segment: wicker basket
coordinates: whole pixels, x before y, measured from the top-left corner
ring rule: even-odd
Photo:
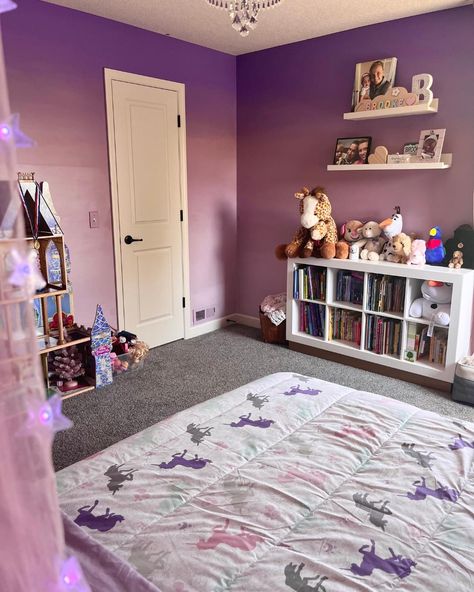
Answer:
[[[259,309],[260,324],[261,328],[262,336],[264,342],[269,343],[282,344],[286,344],[286,320],[281,323],[277,326],[273,324],[269,318]]]

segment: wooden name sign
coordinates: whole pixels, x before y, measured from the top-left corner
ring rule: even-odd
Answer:
[[[403,87],[393,87],[387,94],[376,97],[372,100],[368,99],[364,99],[357,104],[355,111],[358,112],[392,108],[410,106],[416,104],[418,100],[417,94],[409,92]]]

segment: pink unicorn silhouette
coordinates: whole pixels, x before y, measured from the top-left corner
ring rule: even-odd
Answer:
[[[227,532],[230,520],[226,519],[224,527],[219,526],[213,527],[213,534],[206,540],[200,538],[196,545],[199,550],[215,549],[219,544],[223,544],[246,551],[254,550],[258,542],[263,542],[264,538],[258,535],[252,533],[242,526],[240,528],[240,533],[234,534]]]

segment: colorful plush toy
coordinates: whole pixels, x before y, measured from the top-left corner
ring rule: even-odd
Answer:
[[[395,213],[391,217],[386,219],[379,223],[384,235],[389,239],[391,239],[397,235],[402,233],[403,224],[403,220],[399,206],[394,206]]]
[[[381,260],[385,260],[396,263],[406,263],[408,257],[411,251],[411,238],[403,232],[390,239],[384,246],[380,258]]]
[[[370,221],[363,225],[361,232],[362,237],[365,242],[361,245],[362,249],[360,252],[360,258],[364,260],[377,261],[380,259],[380,255],[387,240],[381,237],[382,229],[378,223],[373,221]]]
[[[429,280],[423,282],[421,289],[422,297],[417,299],[411,304],[409,312],[410,316],[414,318],[424,318],[437,324],[445,326],[449,325],[450,319],[450,305],[452,294],[452,286],[442,282]]]
[[[410,254],[407,260],[407,265],[422,265],[426,263],[425,255],[426,249],[426,241],[419,239],[417,239],[412,241]]]
[[[329,259],[336,255],[338,239],[336,226],[331,214],[331,204],[322,187],[317,187],[310,192],[306,187],[299,192],[295,193],[295,197],[300,201],[300,220],[301,226],[289,244],[277,246],[276,253],[278,258],[308,257],[313,255],[315,245],[319,244],[319,253],[321,257]]]
[[[355,243],[361,239],[361,228],[363,227],[363,223],[358,220],[350,220],[341,226],[340,233],[342,238],[338,241],[336,249],[336,258],[343,259],[347,259],[349,255],[350,247]]]
[[[444,246],[441,239],[442,234],[441,230],[438,226],[434,226],[436,227],[431,228],[429,232],[430,237],[426,244],[426,263],[433,265],[438,265],[442,263],[446,253]]]

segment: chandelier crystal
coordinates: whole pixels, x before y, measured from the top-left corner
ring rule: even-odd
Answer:
[[[250,30],[254,30],[258,22],[257,17],[260,11],[267,8],[273,8],[279,4],[284,0],[206,0],[209,4],[217,8],[227,10],[232,23],[232,27],[243,37],[249,36]]]

